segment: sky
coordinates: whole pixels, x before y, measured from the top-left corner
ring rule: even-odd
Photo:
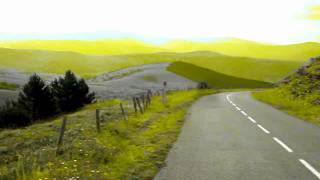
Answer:
[[[167,39],[207,40],[212,38],[233,37],[264,42],[282,44],[310,41],[320,41],[320,11],[319,0],[0,0],[0,39],[90,39],[130,37],[135,38],[160,40]]]

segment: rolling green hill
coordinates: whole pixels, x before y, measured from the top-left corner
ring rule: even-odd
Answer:
[[[116,40],[98,40],[94,41],[76,40],[36,40],[14,41],[0,41],[0,47],[6,48],[19,49],[47,50],[50,51],[67,51],[76,52],[84,54],[99,55],[104,55],[108,54],[109,55],[121,54],[144,53],[150,53],[164,51],[160,47],[140,41],[131,39],[120,39]]]
[[[298,44],[284,45],[278,45],[266,44],[238,39],[229,39],[224,41],[210,42],[196,42],[179,40],[170,42],[162,47],[172,51],[179,52],[193,51],[206,50],[220,53],[231,56],[238,56],[243,57],[258,58],[280,60],[288,60],[303,61],[307,60],[311,57],[314,57],[320,55],[320,43],[310,42]]]
[[[37,40],[15,41],[0,41],[0,47],[16,49],[31,49],[55,51],[69,51],[94,55],[112,55],[135,54],[147,53],[166,52],[180,52],[203,51],[211,51],[231,56],[256,58],[280,60],[286,60],[303,61],[307,60],[311,57],[318,56],[320,53],[320,43],[310,42],[298,44],[286,45],[279,45],[267,44],[232,38],[228,39],[220,40],[209,42],[198,42],[182,40],[176,40],[160,45],[155,45],[141,41],[132,39],[122,39],[100,40],[93,41],[75,40]]]
[[[132,66],[161,62],[169,62],[182,61],[225,74],[242,78],[271,82],[275,82],[283,77],[303,63],[304,62],[286,61],[277,61],[227,56],[207,51],[184,53],[159,53],[145,54],[115,55],[111,56],[105,55],[87,55],[71,52],[58,52],[39,50],[24,50],[6,49],[0,48],[0,67],[8,67],[32,73],[33,72],[64,73],[68,68],[83,77],[92,77],[104,73]]]
[[[204,81],[208,82],[211,87],[219,89],[226,89],[247,88],[265,88],[273,86],[271,85],[273,84],[261,81],[251,80],[227,75],[213,71],[209,69],[200,67],[195,65],[183,62],[173,62],[167,69],[170,71],[185,77],[192,80],[197,81],[199,82]]]

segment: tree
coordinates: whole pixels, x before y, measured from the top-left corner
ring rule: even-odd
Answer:
[[[57,111],[56,103],[50,88],[50,86],[47,86],[43,80],[36,74],[35,74],[30,77],[30,78],[27,84],[25,84],[22,90],[23,91],[19,93],[18,103],[21,108],[25,111],[30,113],[33,121],[34,121],[41,118],[45,118],[55,114]]]
[[[89,88],[84,79],[82,79],[78,80],[74,73],[69,70],[65,73],[65,74],[64,78],[60,77],[59,79],[55,79],[51,84],[53,94],[55,97],[59,106],[60,110],[63,112],[68,112],[76,110],[78,108],[82,107],[86,104],[88,104],[92,102],[95,98],[95,94],[89,92]]]
[[[31,118],[28,112],[27,112],[23,109],[20,108],[16,102],[12,101],[7,101],[5,105],[1,107],[0,108],[0,128],[12,128],[23,127],[29,125],[31,122]]]

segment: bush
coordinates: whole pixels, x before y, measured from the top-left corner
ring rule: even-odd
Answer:
[[[28,112],[24,110],[16,104],[13,102],[7,102],[6,105],[0,108],[0,128],[12,128],[23,127],[28,125],[31,124],[31,118],[28,113]]]
[[[209,85],[208,82],[202,81],[203,82],[199,82],[197,86],[198,89],[209,89]]]

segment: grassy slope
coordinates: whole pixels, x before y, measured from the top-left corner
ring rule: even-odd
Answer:
[[[0,82],[0,89],[13,90],[15,90],[19,87],[15,84],[13,84],[5,82]]]
[[[315,105],[311,103],[308,100],[304,99],[299,99],[290,94],[290,91],[284,87],[279,87],[281,88],[277,88],[266,90],[262,92],[254,92],[253,95],[255,98],[259,100],[267,103],[273,106],[278,109],[282,110],[290,114],[298,117],[302,119],[310,122],[320,126],[320,107],[319,105]]]
[[[259,92],[253,93],[253,96],[260,100],[268,103],[289,113],[311,122],[315,124],[320,125],[320,89],[319,91],[320,83],[320,57],[318,60],[302,70],[290,76],[285,83],[280,84],[280,86],[274,89],[263,91],[265,92]]]
[[[11,130],[4,130],[0,131],[0,179],[54,179],[68,179],[74,177],[79,177],[82,179],[151,179],[163,165],[168,151],[171,146],[175,141],[182,125],[187,108],[199,97],[213,92],[212,90],[208,91],[192,91],[176,92],[168,95],[168,102],[169,106],[166,107],[161,104],[161,97],[154,97],[151,107],[142,115],[135,116],[131,106],[129,110],[129,121],[121,120],[119,105],[119,101],[115,100],[105,101],[90,105],[79,111],[68,115],[67,130],[65,134],[63,147],[64,151],[63,155],[55,157],[56,145],[59,129],[61,122],[60,117],[50,122],[36,124],[23,129]],[[101,108],[105,110],[102,113],[107,121],[102,122],[101,134],[97,134],[95,126],[95,108]],[[128,102],[122,102],[127,106]]]
[[[150,63],[182,61],[194,64],[201,67],[208,68],[215,71],[229,75],[244,78],[273,82],[278,80],[294,69],[299,66],[302,62],[288,61],[283,61],[261,60],[237,57],[231,57],[205,51],[188,53],[164,53],[142,54],[138,54],[111,56],[101,56],[87,55],[71,52],[56,52],[48,51],[26,50],[2,49],[0,47],[0,67],[10,67],[29,72],[38,72],[63,73],[65,70],[70,69],[84,77],[91,77],[103,73],[131,66],[146,64]]]
[[[61,51],[71,51],[86,54],[106,54],[111,55],[139,53],[172,52],[208,51],[220,53],[231,56],[236,56],[267,59],[305,61],[311,57],[319,55],[320,49],[320,43],[306,43],[290,45],[272,45],[238,39],[232,39],[210,42],[197,42],[180,40],[172,41],[162,45],[153,45],[141,41],[129,39],[119,39],[117,40],[102,40],[92,41],[70,40],[45,40],[15,41],[4,41],[0,42],[0,47],[19,49],[35,49]]]
[[[185,77],[196,81],[207,81],[213,88],[222,89],[246,88],[261,88],[270,87],[273,85],[272,84],[260,81],[258,81],[246,79],[230,76],[223,74],[204,68],[199,67],[192,64],[187,63],[183,62],[173,62],[168,68],[168,70]]]

